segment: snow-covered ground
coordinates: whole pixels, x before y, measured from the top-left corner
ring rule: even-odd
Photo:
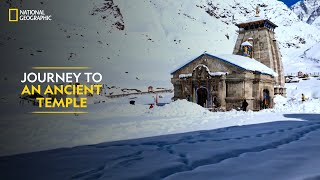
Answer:
[[[0,157],[1,179],[44,179],[48,180],[65,179],[166,179],[217,179],[222,180],[226,179],[253,180],[259,179],[264,180],[314,180],[319,179],[320,151],[319,152],[320,123],[318,114],[286,114],[279,119],[283,121],[236,127],[231,127],[214,130],[193,132],[141,139],[99,144],[72,148],[67,148],[8,157]],[[289,118],[302,120],[304,121],[287,121]],[[270,119],[275,117],[263,116]]]
[[[81,115],[34,115],[26,114],[36,108],[25,103],[22,109],[17,102],[8,102],[4,101],[0,103],[3,112],[0,124],[0,166],[1,170],[0,179],[148,179],[207,179],[212,176],[216,179],[267,179],[284,180],[319,179],[320,175],[318,170],[319,164],[320,117],[319,80],[312,77],[308,80],[302,80],[298,83],[287,84],[288,98],[280,96],[275,97],[276,108],[256,112],[244,112],[240,111],[220,112],[211,112],[193,103],[183,100],[171,102],[172,93],[159,94],[159,103],[170,103],[165,105],[149,109],[149,104],[155,101],[155,94],[141,95],[110,99],[106,98],[98,98],[107,102],[98,104],[91,104],[88,110],[89,114]],[[306,102],[301,101],[302,92],[308,98]],[[135,100],[137,105],[130,105],[129,100]]]
[[[320,99],[320,78],[314,77],[310,77],[309,80],[302,80],[301,78],[299,83],[288,83],[286,84],[287,92],[287,97],[290,99],[301,99],[301,94],[303,93],[306,97],[307,98],[311,100],[315,100]]]
[[[122,140],[194,131],[215,129],[233,126],[239,126],[277,121],[300,121],[300,118],[289,117],[285,117],[284,114],[304,113],[320,113],[319,86],[320,81],[315,78],[310,78],[310,80],[301,80],[300,83],[294,83],[286,84],[288,91],[288,98],[277,96],[275,100],[276,106],[274,109],[270,109],[258,112],[244,112],[240,111],[220,112],[211,112],[193,103],[182,100],[171,102],[172,93],[159,94],[159,103],[171,103],[164,106],[156,107],[150,110],[148,104],[155,102],[155,94],[141,95],[110,99],[105,98],[106,103],[94,104],[90,105],[88,110],[89,114],[76,116],[72,115],[39,115],[29,114],[35,107],[24,105],[23,107],[16,105],[19,103],[1,103],[1,107],[4,111],[0,124],[1,129],[0,134],[0,156],[9,155],[50,149],[83,145]],[[308,100],[302,104],[301,99],[301,93],[304,93]],[[129,104],[130,99],[137,101],[135,106]],[[14,115],[14,112],[21,112]]]

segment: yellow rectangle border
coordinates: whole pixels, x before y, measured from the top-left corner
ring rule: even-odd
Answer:
[[[8,12],[9,18],[9,22],[18,22],[19,17],[18,16],[18,10],[19,12],[18,8],[9,8]],[[14,20],[11,19],[11,11],[16,11],[16,19]]]
[[[88,114],[88,112],[78,111],[33,111],[35,112],[31,112],[31,114]]]
[[[73,66],[49,66],[51,67],[47,66],[49,67],[41,66],[36,66],[32,67],[32,69],[41,70],[80,70],[87,69],[91,69],[90,67],[82,66],[74,67],[76,66],[71,67]]]

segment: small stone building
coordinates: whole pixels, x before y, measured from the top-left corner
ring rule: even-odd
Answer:
[[[284,86],[285,81],[283,73],[283,68],[280,51],[276,40],[274,30],[277,26],[267,19],[259,17],[258,10],[255,17],[249,19],[245,22],[237,24],[239,28],[237,41],[232,55],[213,55],[205,53],[187,63],[171,73],[172,77],[171,81],[174,87],[174,95],[173,99],[187,99],[200,105],[206,107],[219,107],[226,110],[230,110],[240,107],[245,99],[249,104],[248,109],[253,110],[259,110],[265,108],[272,108],[274,104],[273,101],[274,95],[280,94],[286,97],[286,90]]]
[[[259,110],[263,108],[261,104],[264,100],[268,104],[268,108],[273,106],[274,87],[275,82],[274,78],[277,74],[272,70],[261,63],[253,59],[237,55],[223,55],[215,56],[210,54],[204,53],[173,72],[171,81],[174,86],[174,99],[187,99],[200,105],[206,107],[219,107],[226,110],[229,110],[241,107],[243,100],[246,100],[249,104],[248,109],[253,110]]]
[[[153,86],[148,86],[148,92],[153,92]]]

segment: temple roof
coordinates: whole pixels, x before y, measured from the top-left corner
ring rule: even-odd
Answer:
[[[256,15],[253,17],[248,18],[245,22],[239,23],[235,25],[240,28],[245,28],[243,27],[249,26],[261,24],[263,23],[263,25],[264,25],[268,24],[269,28],[270,26],[274,28],[278,27],[277,25],[271,22],[271,21],[264,17],[260,16],[260,10],[258,5],[256,8]]]
[[[203,54],[197,57],[186,63],[182,66],[173,71],[171,74],[172,75],[183,68],[187,66],[193,62],[197,60],[201,57],[205,55],[224,62],[237,67],[241,69],[255,72],[259,72],[263,74],[266,74],[274,76],[279,76],[274,71],[265,65],[252,58],[248,58],[243,56],[231,54],[225,55],[213,55],[206,53]]]
[[[255,24],[261,22],[267,22],[273,26],[275,27],[279,27],[277,25],[272,22],[268,19],[264,17],[258,17],[254,16],[256,17],[252,17],[248,19],[244,22],[237,23],[236,26],[240,28],[248,24]]]
[[[259,17],[255,16],[253,17],[248,18],[245,22],[242,23],[246,23],[260,21],[266,20],[268,19],[263,17],[257,16]]]

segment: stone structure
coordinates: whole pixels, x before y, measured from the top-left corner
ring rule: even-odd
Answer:
[[[148,92],[153,92],[153,86],[148,86]]]
[[[174,99],[187,99],[200,105],[206,107],[220,108],[225,110],[229,110],[241,107],[243,101],[246,100],[249,104],[248,109],[253,110],[259,110],[265,108],[272,108],[274,104],[273,99],[274,95],[279,94],[285,95],[283,69],[278,45],[275,39],[274,32],[275,24],[268,20],[258,17],[258,12],[256,17],[244,23],[236,24],[240,28],[238,39],[235,46],[233,55],[221,55],[217,56],[206,53],[203,54],[171,73],[172,77],[171,81],[174,87]]]
[[[269,67],[275,71],[279,75],[275,79],[275,94],[286,95],[286,89],[284,88],[285,82],[281,57],[277,41],[276,42],[275,36],[274,29],[278,26],[273,23],[267,19],[259,17],[259,14],[257,13],[256,16],[250,19],[246,22],[237,24],[237,27],[239,27],[239,34],[234,49],[233,54],[243,55],[247,55],[245,51],[246,47],[242,46],[243,43],[250,43],[252,47],[250,57],[255,59]],[[257,12],[260,10],[257,7]]]
[[[200,105],[206,107],[220,107],[221,109],[228,110],[235,109],[241,107],[243,100],[246,100],[249,104],[248,109],[253,110],[259,110],[265,107],[261,104],[264,102],[267,107],[273,107],[274,81],[273,71],[255,60],[236,55],[219,56],[215,56],[205,53],[190,62],[172,73],[173,76],[171,80],[174,86],[174,99],[187,99]],[[248,65],[257,66],[264,66],[266,70],[269,74],[262,72],[247,69],[232,61],[229,59],[236,59],[240,61],[251,61]]]

